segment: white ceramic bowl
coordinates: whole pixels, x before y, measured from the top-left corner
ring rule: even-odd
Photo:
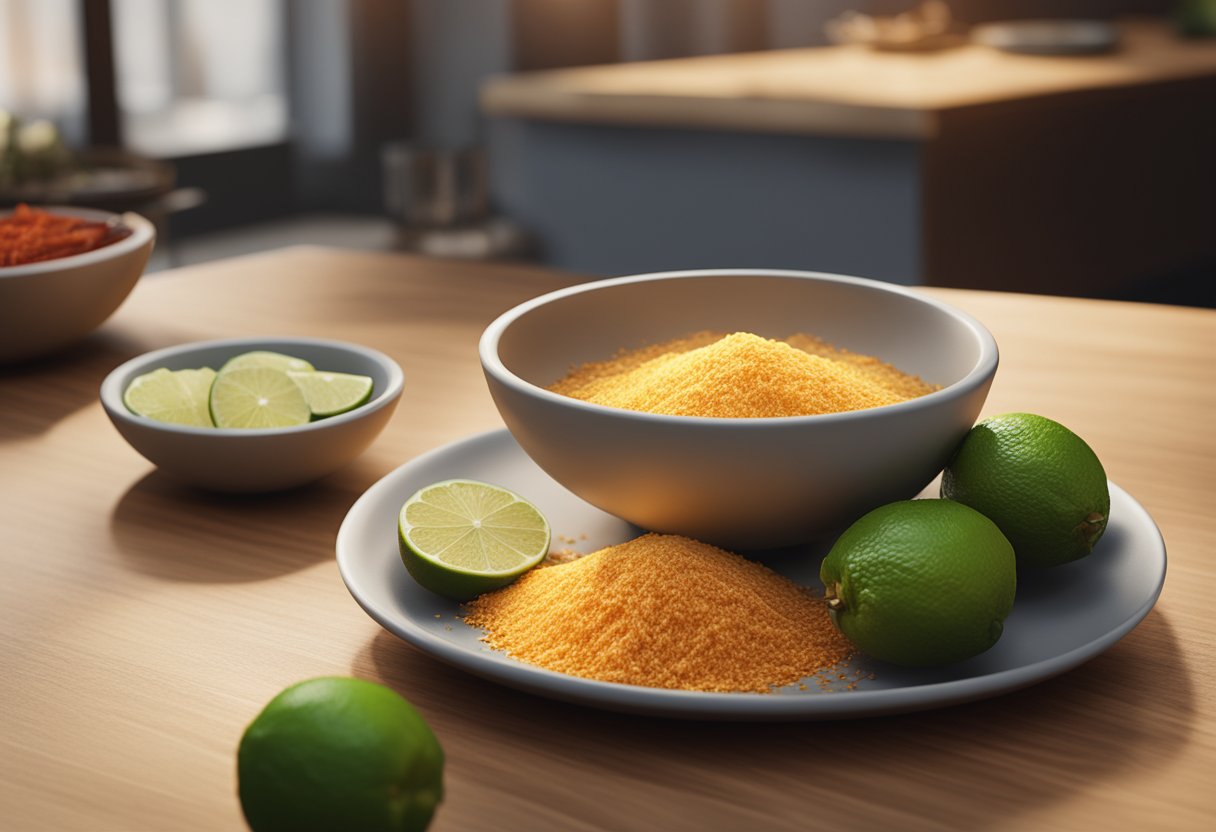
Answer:
[[[166,474],[193,485],[217,491],[250,493],[280,490],[305,484],[332,472],[354,459],[378,436],[394,412],[403,389],[403,374],[398,364],[381,352],[346,342],[288,337],[235,339],[190,343],[150,352],[130,360],[113,370],[101,384],[100,400],[107,414],[127,443]],[[122,402],[123,393],[134,378],[161,367],[172,370],[207,367],[218,369],[231,357],[254,350],[277,351],[307,360],[319,369],[370,376],[374,383],[372,400],[352,411],[296,427],[269,429],[226,429],[180,426],[156,421],[131,413]]]
[[[587,502],[649,530],[682,534],[743,550],[795,544],[832,534],[878,504],[914,496],[940,471],[981,410],[998,364],[997,346],[989,331],[970,316],[910,289],[876,281],[814,273],[764,270],[716,270],[638,275],[583,284],[540,296],[506,312],[487,328],[480,341],[480,356],[491,394],[509,430],[528,455],[553,478]],[[726,419],[656,415],[605,407],[554,394],[545,389],[577,364],[609,358],[621,349],[660,342],[703,329],[750,332],[774,338],[806,331],[852,351],[876,356],[943,388],[918,399],[879,408],[827,415],[765,419]]]
[[[155,228],[150,221],[134,213],[118,215],[98,210],[56,206],[38,206],[41,211],[102,222],[118,220],[132,232],[126,238],[90,252],[24,265],[0,267],[0,363],[15,362],[55,351],[81,339],[102,324],[123,302],[143,273],[155,240]]]

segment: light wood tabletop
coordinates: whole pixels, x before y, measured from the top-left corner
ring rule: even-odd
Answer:
[[[1216,492],[1216,313],[1201,310],[946,290],[925,290],[974,314],[992,328],[1003,357],[985,412],[1027,410],[1055,417],[1089,439],[1112,478],[1144,504],[1162,528],[1171,560],[1164,594],[1149,617],[1113,649],[1066,675],[989,701],[904,716],[831,723],[759,725],[677,722],[600,712],[505,689],[446,666],[382,631],[349,597],[334,563],[334,534],[352,502],[379,478],[423,451],[501,424],[485,388],[475,350],[480,331],[495,315],[526,298],[569,283],[572,277],[530,268],[444,262],[303,247],[148,276],[100,333],[62,356],[0,372],[0,708],[0,828],[8,830],[237,830],[243,828],[235,787],[235,749],[245,725],[276,692],[295,681],[322,675],[353,675],[389,684],[417,706],[447,749],[446,794],[434,830],[811,829],[1202,829],[1216,818],[1215,612]],[[261,334],[311,335],[356,341],[391,354],[405,369],[406,394],[389,428],[357,462],[311,487],[261,499],[206,496],[166,481],[120,439],[96,402],[99,382],[112,367],[143,351],[190,340]]]
[[[1121,46],[1109,54],[1083,57],[1014,55],[974,43],[934,53],[877,52],[857,45],[720,55],[564,69],[493,78],[483,89],[482,109],[495,116],[637,125],[656,125],[807,134],[835,134],[917,139],[936,135],[942,113],[953,109],[1008,102],[1034,97],[1132,87],[1216,76],[1216,46],[1204,40],[1179,38],[1164,21],[1126,20],[1120,26]]]

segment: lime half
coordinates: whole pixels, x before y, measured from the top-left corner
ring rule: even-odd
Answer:
[[[549,525],[536,507],[518,495],[504,488],[471,480],[449,480],[425,487],[410,497],[402,507],[399,517],[399,548],[406,568],[418,583],[434,593],[457,600],[467,600],[507,584],[538,564],[548,554],[551,536]]]
[[[311,412],[303,393],[298,385],[283,371],[260,367],[224,369],[216,377],[212,386],[209,407],[214,425],[221,428],[276,428],[300,425],[310,422]]]
[[[123,403],[134,414],[158,421],[188,426],[207,427],[214,426],[207,406],[212,384],[217,374],[210,368],[170,371],[164,367],[140,376],[133,380],[123,393]]]
[[[299,386],[303,393],[313,416],[317,418],[324,418],[344,413],[360,406],[370,400],[373,389],[373,380],[366,376],[323,371],[311,372],[288,372],[288,376]]]
[[[308,361],[288,355],[271,351],[252,351],[235,356],[224,364],[221,368],[221,372],[237,369],[255,367],[273,369],[283,371],[310,372],[315,369]]]

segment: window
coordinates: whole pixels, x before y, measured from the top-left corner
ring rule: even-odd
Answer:
[[[288,117],[284,24],[286,13],[283,0],[111,0],[114,26],[116,84],[125,145],[136,152],[157,157],[182,156],[276,143],[287,137]]]
[[[83,68],[78,0],[0,0],[0,108],[24,120],[43,118],[50,119],[69,142],[79,143],[84,140],[86,87]]]

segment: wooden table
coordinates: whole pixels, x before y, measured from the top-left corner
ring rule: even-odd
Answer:
[[[180,270],[144,280],[127,304],[94,338],[62,357],[0,373],[0,715],[0,826],[7,830],[234,830],[242,828],[234,781],[234,752],[243,728],[271,696],[290,683],[322,674],[354,675],[387,683],[418,705],[447,750],[446,793],[434,830],[753,829],[1199,829],[1216,818],[1216,689],[1212,681],[1214,645],[1216,442],[1211,426],[1216,406],[1216,314],[1208,311],[927,289],[978,316],[996,333],[1003,357],[987,412],[1026,409],[1058,418],[1090,440],[1114,479],[1145,504],[1164,531],[1170,555],[1169,580],[1157,609],[1116,648],[1063,677],[994,700],[908,716],[824,724],[743,725],[672,722],[604,713],[520,694],[451,669],[381,631],[348,596],[334,564],[334,535],[349,505],[378,478],[424,450],[500,424],[480,376],[475,341],[488,320],[522,299],[571,282],[567,276],[530,269],[299,248]],[[405,398],[390,427],[360,460],[311,488],[256,500],[205,496],[167,482],[118,437],[96,401],[97,386],[110,367],[145,350],[194,339],[272,333],[348,338],[385,351],[402,363],[407,379]]]

